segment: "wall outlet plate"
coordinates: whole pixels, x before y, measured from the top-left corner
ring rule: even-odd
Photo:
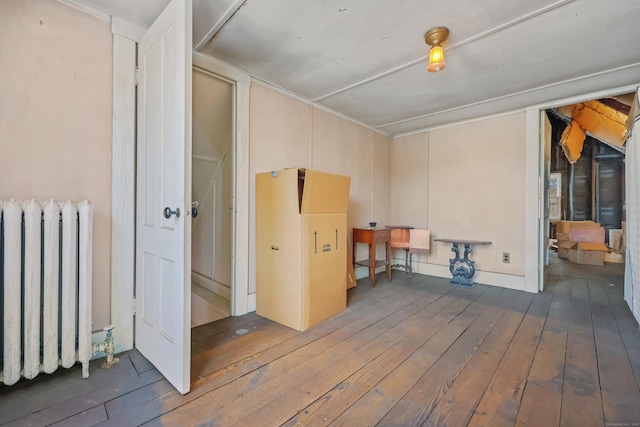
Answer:
[[[510,261],[510,253],[505,253],[507,252],[503,253],[503,263],[509,263]]]

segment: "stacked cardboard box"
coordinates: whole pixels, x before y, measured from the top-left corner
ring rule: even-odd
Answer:
[[[608,248],[605,244],[605,229],[598,224],[592,221],[559,221],[556,225],[558,244],[558,256],[562,258],[567,258],[574,263],[590,265],[604,265],[605,254],[609,252]]]
[[[564,220],[556,222],[556,234],[558,250],[558,257],[568,259],[570,249],[578,242],[590,243],[589,239],[595,239],[594,243],[604,243],[604,230],[599,224],[592,221],[569,221]],[[571,237],[576,238],[581,240],[571,240]],[[598,241],[601,234],[602,240]]]

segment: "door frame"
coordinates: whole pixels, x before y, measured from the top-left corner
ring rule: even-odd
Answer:
[[[632,92],[637,91],[637,84],[634,84],[562,99],[526,108],[525,149],[525,195],[537,195],[537,197],[527,196],[525,200],[525,281],[524,290],[530,292],[538,292],[543,290],[544,284],[544,220],[543,216],[544,174],[544,139],[541,115],[544,110],[560,106]]]
[[[232,148],[231,152],[233,160],[233,205],[235,209],[233,217],[232,246],[231,308],[231,315],[236,316],[245,314],[252,310],[249,300],[249,200],[250,179],[249,174],[249,95],[251,79],[248,75],[239,71],[220,61],[194,51],[193,56],[193,66],[217,75],[233,84],[233,110],[234,124]]]
[[[111,323],[113,327],[114,348],[116,353],[132,349],[134,345],[135,224],[136,94],[136,65],[137,43],[147,29],[113,16],[112,21],[113,45],[113,85],[112,158],[111,274]],[[238,316],[255,310],[255,298],[249,299],[249,200],[250,196],[249,151],[249,94],[251,83],[250,76],[216,59],[194,52],[192,59],[193,65],[207,70],[235,83],[234,110],[235,121],[234,168],[234,204],[235,208],[232,253],[231,316]]]

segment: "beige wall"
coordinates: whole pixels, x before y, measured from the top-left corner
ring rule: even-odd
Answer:
[[[474,247],[472,256],[479,271],[524,276],[524,219],[525,195],[523,191],[525,178],[525,113],[506,115],[438,129],[393,140],[392,222],[424,227],[431,230],[432,238],[457,238],[492,241],[491,245]],[[432,242],[430,255],[418,258],[423,263],[448,266],[451,255],[450,244]],[[502,262],[502,252],[510,253],[511,261],[508,265]]]
[[[251,182],[250,203],[251,207],[250,226],[250,293],[255,292],[255,173],[294,167],[309,168],[352,177],[348,218],[348,228],[367,225],[369,221],[375,220],[381,225],[387,224],[390,218],[389,205],[390,195],[392,139],[369,129],[261,85],[254,82],[251,88],[250,117],[250,170]],[[366,257],[366,248],[359,247],[358,257]],[[366,274],[366,269],[357,269],[358,278]]]
[[[109,24],[53,0],[1,0],[0,5],[0,198],[73,200],[88,199],[94,203],[93,286],[93,330],[100,329],[110,322],[111,157],[112,97],[112,37]]]

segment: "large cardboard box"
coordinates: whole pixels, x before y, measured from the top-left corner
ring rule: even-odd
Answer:
[[[563,233],[569,233],[570,228],[598,228],[602,224],[591,221],[574,221],[563,220],[556,222],[556,232]]]
[[[350,177],[303,169],[287,169],[256,174],[256,310],[257,314],[300,331],[304,330],[346,309],[347,263],[347,209],[349,197]]]
[[[575,244],[569,251],[569,260],[575,263],[589,265],[597,265],[601,266],[604,265],[604,253],[609,251],[607,247],[604,243],[589,243],[581,242]]]
[[[605,243],[605,231],[603,227],[577,228],[572,227],[569,231],[569,240],[573,242],[598,243]]]

